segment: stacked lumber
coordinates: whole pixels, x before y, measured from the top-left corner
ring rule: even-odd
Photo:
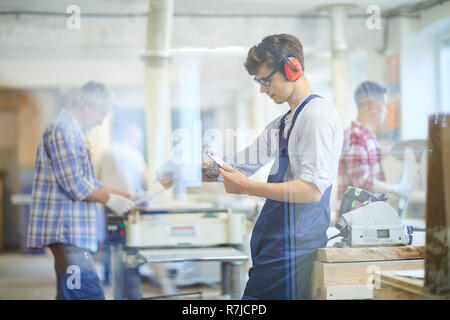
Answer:
[[[374,290],[380,287],[380,273],[386,271],[403,270],[424,269],[424,262],[423,258],[425,250],[425,246],[399,246],[397,247],[376,247],[354,248],[342,248],[330,247],[318,249],[316,260],[314,264],[312,277],[311,294],[312,299],[324,299],[328,300],[341,299],[373,299],[374,295]]]

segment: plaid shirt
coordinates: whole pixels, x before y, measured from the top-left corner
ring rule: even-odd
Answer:
[[[34,170],[34,177],[32,193],[32,202],[28,229],[27,246],[31,248],[41,248],[52,243],[67,243],[96,252],[97,250],[96,217],[101,211],[98,203],[83,200],[93,192],[94,188],[102,189],[102,184],[96,179],[87,144],[84,139],[84,132],[75,118],[68,112],[62,111],[47,127],[41,138],[38,146]]]
[[[374,179],[384,181],[385,178],[381,163],[381,155],[376,138],[375,133],[368,129],[358,122],[353,121],[350,128],[345,131],[343,148],[338,171],[338,177],[339,184],[338,195],[338,199],[341,200],[348,186],[352,186],[364,189],[370,192],[374,192]]]

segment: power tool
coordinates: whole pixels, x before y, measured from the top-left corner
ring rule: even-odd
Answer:
[[[342,241],[335,244],[335,246],[342,247],[388,246],[403,245],[411,245],[413,238],[413,228],[410,226],[404,226],[399,215],[387,201],[388,198],[386,194],[376,195],[368,191],[350,186],[346,191],[340,207],[340,216],[335,226],[341,232],[328,240],[339,236],[343,237]],[[353,209],[359,202],[363,206]]]

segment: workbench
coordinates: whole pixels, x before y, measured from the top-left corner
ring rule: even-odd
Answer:
[[[318,249],[316,260],[314,263],[312,276],[311,295],[312,299],[321,300],[366,299],[374,299],[374,288],[379,288],[380,278],[380,273],[386,271],[419,269],[424,267],[424,246],[397,246],[395,247],[380,247],[346,248],[328,247]]]
[[[225,299],[241,299],[244,286],[244,263],[249,260],[247,255],[233,247],[216,247],[194,248],[184,248],[146,249],[140,248],[138,251],[131,254],[127,252],[127,248],[122,246],[116,246],[111,248],[112,284],[114,299],[124,299],[124,287],[123,270],[127,267],[137,267],[144,264],[183,262],[188,261],[196,262],[217,261],[221,262],[222,286],[222,291],[221,296]]]
[[[402,276],[398,275],[398,271],[384,271],[380,273],[380,285],[379,289],[374,290],[374,300],[445,300],[450,300],[450,294],[446,296],[442,296],[431,294],[428,288],[424,287],[424,279]]]

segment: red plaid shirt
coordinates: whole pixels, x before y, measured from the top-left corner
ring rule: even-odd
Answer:
[[[338,195],[338,199],[341,200],[348,186],[361,188],[370,192],[374,192],[374,179],[384,181],[385,177],[381,163],[381,155],[376,138],[375,133],[357,122],[353,121],[350,128],[344,132],[344,139],[343,148],[338,171],[338,180],[339,184]]]

